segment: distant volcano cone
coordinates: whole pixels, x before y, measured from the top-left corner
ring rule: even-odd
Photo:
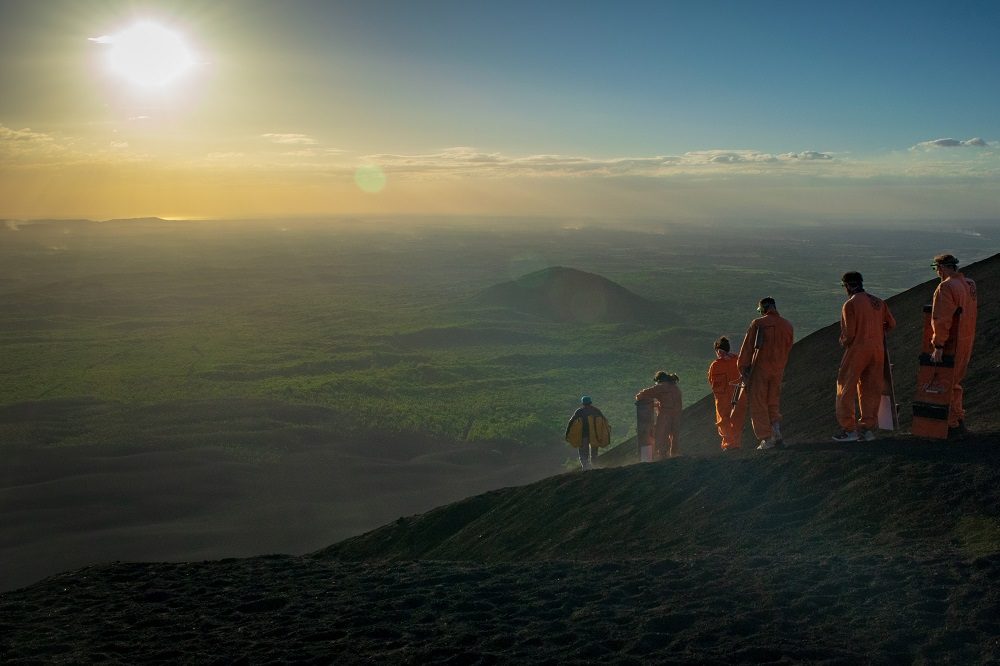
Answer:
[[[665,323],[672,320],[677,323],[678,317],[670,315],[663,304],[648,300],[599,275],[565,267],[551,267],[522,276],[516,280],[495,285],[482,292],[474,301],[480,305],[506,308],[545,319],[563,322],[598,323],[647,322]]]

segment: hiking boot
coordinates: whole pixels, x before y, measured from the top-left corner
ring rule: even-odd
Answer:
[[[765,439],[760,440],[759,444],[755,449],[759,451],[774,449],[775,447],[775,441],[773,436]]]
[[[859,435],[859,439],[865,441],[874,441],[877,437],[874,430],[865,429],[861,431]]]
[[[854,442],[858,441],[858,433],[855,431],[849,431],[842,429],[836,434],[832,437],[832,440],[838,442]]]
[[[780,423],[776,422],[772,424],[772,439],[774,443],[774,448],[781,449],[785,448],[783,436],[781,432]]]

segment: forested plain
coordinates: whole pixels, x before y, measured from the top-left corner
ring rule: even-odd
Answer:
[[[28,416],[3,422],[3,440],[65,445],[134,439],[137,421],[149,438],[165,431],[261,457],[260,430],[282,430],[290,440],[308,436],[309,420],[293,407],[322,406],[328,426],[360,438],[371,432],[412,433],[452,440],[544,446],[560,442],[565,421],[581,394],[590,393],[612,421],[616,442],[633,434],[631,397],[659,368],[679,373],[686,405],[708,392],[704,376],[715,336],[726,334],[737,346],[761,296],[773,296],[800,337],[837,319],[843,296],[838,277],[846,270],[863,271],[869,291],[887,297],[929,277],[929,259],[940,250],[954,252],[966,263],[997,251],[1000,227],[988,223],[772,225],[762,221],[728,225],[564,220],[370,219],[215,221],[46,221],[8,225],[0,231],[1,404]],[[655,305],[628,318],[602,315],[603,303],[574,315],[482,296],[492,288],[536,274],[523,292],[545,288],[545,269],[568,267],[603,277]],[[229,413],[234,400],[263,400],[259,416]],[[574,297],[593,300],[585,283]]]

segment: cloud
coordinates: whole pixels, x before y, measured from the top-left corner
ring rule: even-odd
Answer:
[[[283,145],[317,145],[318,142],[313,138],[307,135],[298,133],[266,133],[261,135],[261,137],[272,143]]]
[[[37,144],[42,143],[50,143],[54,140],[50,135],[34,131],[29,128],[25,128],[17,130],[0,125],[0,142],[8,142],[31,143]]]
[[[792,160],[804,160],[808,161],[815,160],[830,160],[834,159],[832,154],[814,151],[805,151],[798,153],[786,153],[779,156],[780,158]]]
[[[397,175],[478,175],[499,177],[540,175],[565,176],[579,175],[630,176],[645,176],[652,177],[690,173],[708,173],[743,168],[757,171],[761,168],[789,169],[807,162],[831,162],[835,159],[832,154],[815,151],[807,151],[777,155],[753,150],[715,150],[693,151],[678,155],[632,156],[603,158],[575,155],[541,154],[522,156],[506,156],[500,153],[478,151],[470,147],[452,147],[433,153],[405,155],[401,154],[377,154],[364,156],[364,162],[377,164]]]
[[[951,138],[943,138],[921,142],[912,147],[911,150],[931,150],[941,148],[985,147],[991,145],[982,138],[976,137],[964,141]]]

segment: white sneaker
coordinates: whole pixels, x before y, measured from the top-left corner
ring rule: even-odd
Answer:
[[[855,442],[859,440],[857,431],[848,431],[842,429],[830,439],[834,441],[839,442]]]
[[[774,438],[773,436],[768,438],[760,440],[759,444],[756,448],[756,450],[769,450],[775,448]]]
[[[874,441],[877,437],[875,431],[866,429],[866,430],[861,431],[859,439],[866,441]]]

